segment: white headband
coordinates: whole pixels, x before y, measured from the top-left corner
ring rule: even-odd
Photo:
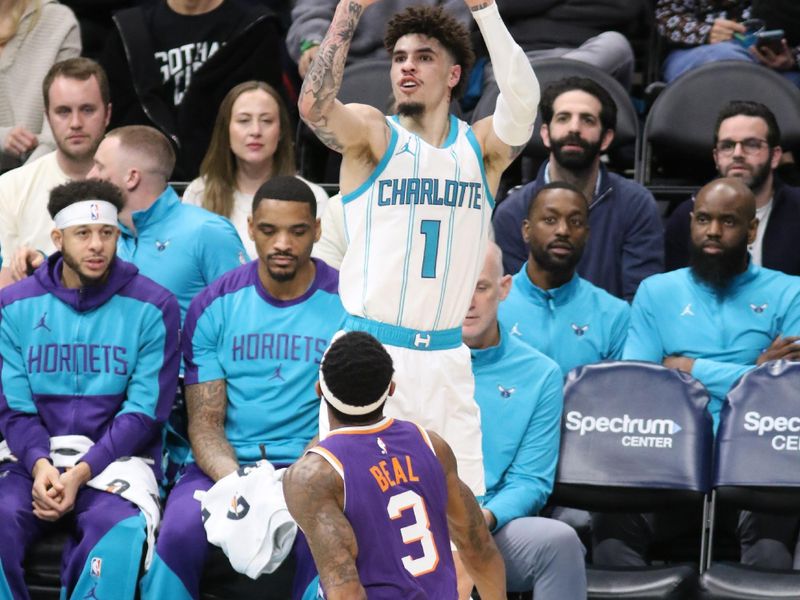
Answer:
[[[62,230],[72,226],[92,224],[104,224],[118,226],[117,216],[118,212],[115,206],[108,201],[96,199],[90,199],[73,203],[59,211],[54,217],[55,227]]]
[[[364,415],[372,412],[378,409],[388,398],[391,387],[391,381],[382,395],[374,402],[368,405],[362,406],[356,406],[344,403],[335,396],[330,390],[326,384],[322,370],[320,367],[319,378],[319,383],[325,400],[340,412],[347,415],[356,416]]]

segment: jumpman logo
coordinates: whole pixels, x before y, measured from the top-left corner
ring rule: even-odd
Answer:
[[[100,600],[96,594],[96,589],[97,585],[95,584],[91,589],[83,598],[83,600]]]
[[[695,316],[691,308],[691,302],[684,307],[684,308],[680,315],[681,316]]]
[[[36,329],[43,328],[47,330],[47,331],[52,333],[52,331],[46,323],[45,320],[46,320],[47,312],[44,312],[41,317],[37,324],[34,328],[34,332]]]
[[[281,371],[282,367],[282,363],[277,367],[272,375],[269,379],[269,380],[278,379],[285,382],[285,378],[282,376]]]
[[[515,335],[520,337],[522,336],[521,332],[519,328],[519,324],[520,323],[516,322],[511,329],[510,332],[511,335]]]
[[[415,152],[410,149],[410,141],[407,141],[403,146],[395,155],[396,156],[404,153],[408,153],[412,155],[413,156],[415,156]]]

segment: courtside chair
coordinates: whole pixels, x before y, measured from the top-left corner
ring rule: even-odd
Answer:
[[[555,505],[601,512],[648,512],[681,507],[703,513],[704,521],[711,478],[713,437],[711,416],[706,410],[708,395],[704,387],[689,375],[651,363],[627,361],[612,361],[577,368],[568,374],[564,390],[564,412],[560,454],[555,486],[550,502]],[[698,526],[697,537],[699,550],[696,564],[674,564],[632,569],[606,569],[587,566],[588,597],[595,598],[685,600],[694,596],[704,554],[702,526]]]
[[[708,568],[701,577],[701,597],[705,599],[756,600],[800,598],[800,571],[768,571],[725,562],[714,562],[712,552],[714,516],[720,506],[781,515],[800,515],[800,379],[800,362],[774,361],[763,365],[745,374],[729,393],[722,411],[717,436],[711,507],[711,533],[709,543]]]

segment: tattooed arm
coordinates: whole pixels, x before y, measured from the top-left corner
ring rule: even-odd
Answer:
[[[326,146],[346,156],[350,153],[361,155],[367,150],[374,157],[381,157],[388,142],[388,127],[381,112],[371,106],[356,104],[343,105],[337,98],[341,85],[348,52],[356,28],[365,8],[376,0],[340,0],[330,26],[304,79],[298,106],[301,117]]]
[[[234,451],[226,437],[224,428],[227,403],[225,380],[220,379],[185,386],[186,400],[188,416],[188,432],[195,461],[214,482],[240,468]]]
[[[458,477],[456,461],[451,449],[443,439],[433,432],[428,431],[437,456],[445,472],[448,495],[448,523],[451,538],[458,550],[460,558],[475,583],[482,600],[506,600],[505,572],[503,560],[486,525],[482,512],[471,491]]]
[[[366,593],[359,579],[355,561],[358,553],[357,543],[352,528],[343,513],[344,493],[342,479],[326,461],[316,454],[309,453],[288,469],[283,478],[283,486],[286,503],[291,514],[305,534],[320,576],[320,580],[327,600],[367,600]]]

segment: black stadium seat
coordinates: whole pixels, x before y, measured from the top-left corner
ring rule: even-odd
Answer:
[[[717,435],[712,500],[712,515],[722,506],[780,515],[800,515],[800,465],[797,460],[800,447],[800,411],[798,405],[800,390],[800,363],[777,360],[761,366],[743,376],[730,392],[722,411]],[[800,571],[769,571],[723,562],[714,562],[709,552],[707,570],[701,577],[701,597],[705,599],[751,600],[787,598],[800,598]]]
[[[688,375],[655,364],[629,361],[599,363],[578,368],[568,374],[564,392],[564,415],[559,463],[551,504],[602,512],[645,512],[682,507],[705,512],[707,493],[710,487],[713,437],[711,417],[706,410],[708,395],[704,387]],[[655,598],[682,600],[693,596],[704,553],[702,530],[697,530],[698,549],[696,565],[679,564],[633,569],[603,569],[587,566],[588,598],[650,599]]]
[[[769,107],[776,116],[782,132],[782,146],[788,149],[800,149],[800,90],[780,75],[762,66],[741,61],[720,61],[702,66],[683,75],[664,88],[652,106],[645,123],[640,161],[636,178],[658,197],[673,195],[682,199],[716,174],[712,156],[714,127],[718,113],[724,105],[733,100],[747,100],[760,102]]]

